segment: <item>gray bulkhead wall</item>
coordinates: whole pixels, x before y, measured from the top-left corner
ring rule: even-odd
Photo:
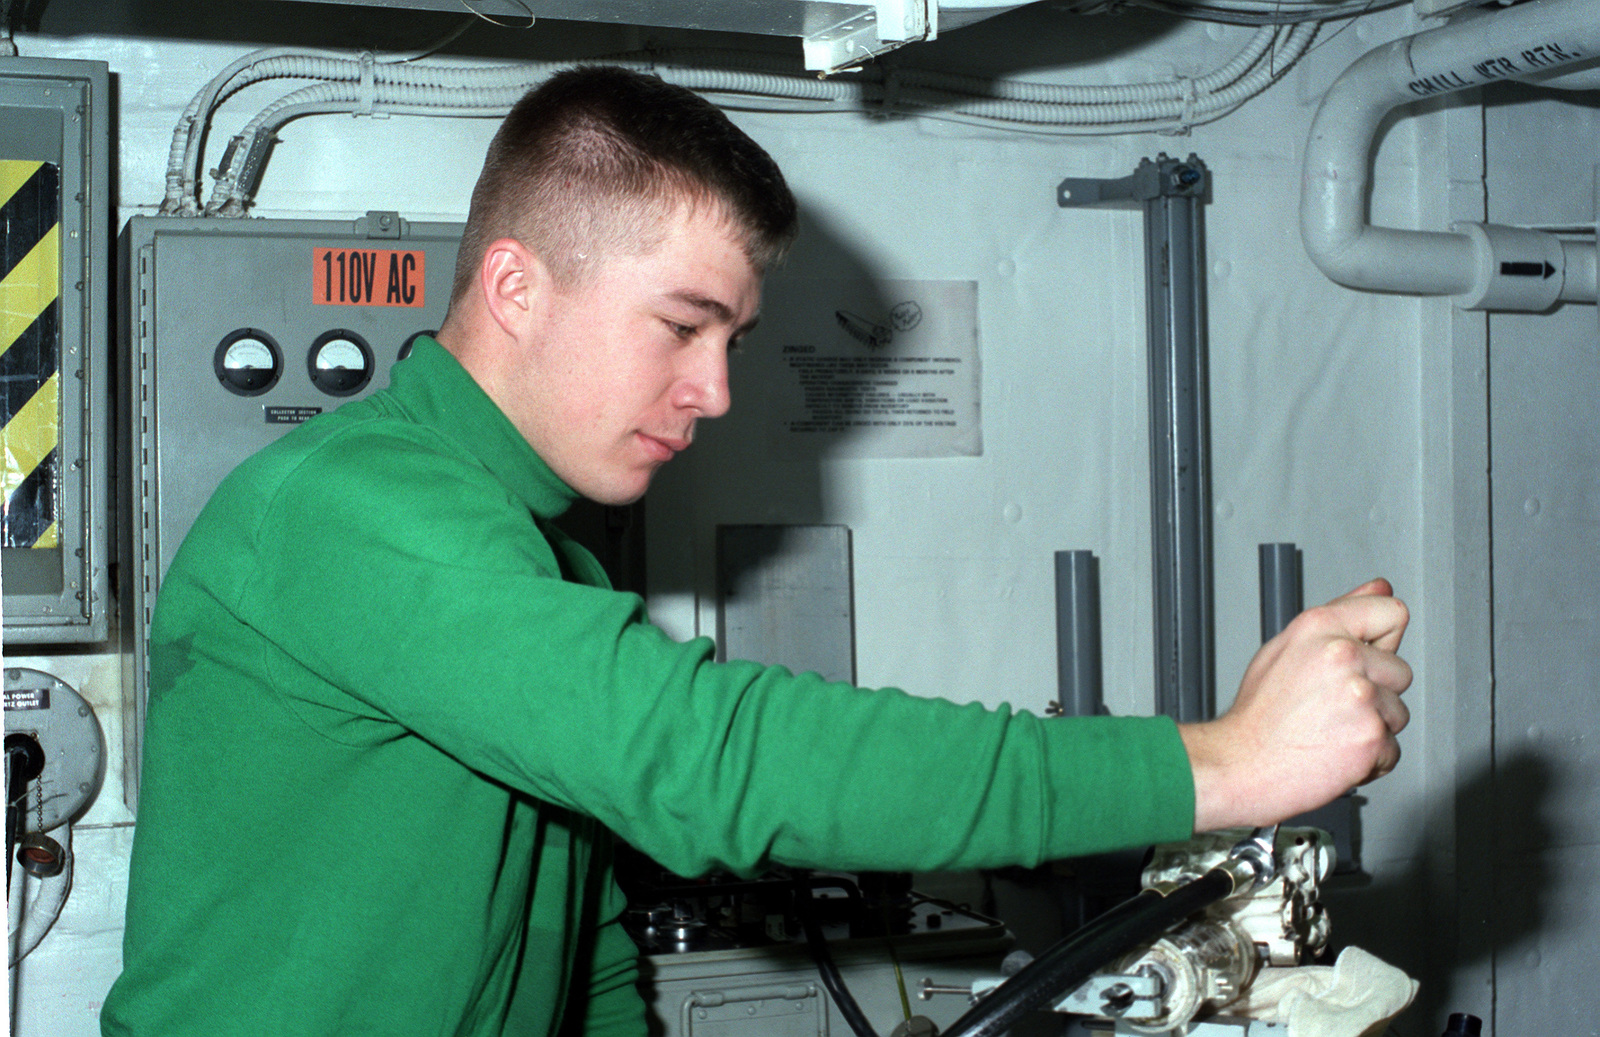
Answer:
[[[1489,318],[1488,410],[1490,431],[1494,682],[1493,765],[1486,830],[1474,832],[1473,844],[1492,861],[1487,931],[1492,945],[1496,1017],[1501,1034],[1593,1031],[1591,1001],[1600,955],[1600,895],[1591,877],[1600,866],[1600,324],[1593,306],[1567,306],[1549,314],[1495,314]],[[1600,164],[1600,91],[1560,96],[1508,88],[1490,94],[1484,112],[1488,217],[1500,223],[1592,228],[1596,216],[1596,171]]]
[[[1591,630],[1516,643],[1516,616],[1496,625],[1495,658],[1489,656],[1489,384],[1497,407],[1521,407],[1533,428],[1516,447],[1496,409],[1495,470],[1541,481],[1540,457],[1571,456],[1536,487],[1495,486],[1495,533],[1505,537],[1524,521],[1530,540],[1495,550],[1495,609],[1522,552],[1529,608],[1547,595],[1567,622],[1594,613],[1582,582],[1556,594],[1535,565],[1578,560],[1597,496],[1578,471],[1595,400],[1574,402],[1554,443],[1538,439],[1556,417],[1518,385],[1516,350],[1558,334],[1572,314],[1490,322],[1439,303],[1353,292],[1328,283],[1305,258],[1296,229],[1302,143],[1320,92],[1361,52],[1414,27],[1405,10],[1380,13],[1324,40],[1271,92],[1189,137],[1059,138],[1013,135],[924,120],[734,113],[781,161],[807,211],[805,239],[784,275],[975,282],[984,450],[977,457],[751,460],[737,446],[759,415],[739,411],[739,359],[735,358],[735,410],[665,474],[648,502],[651,612],[676,635],[715,630],[714,543],[718,524],[840,524],[851,528],[859,679],[1040,711],[1055,690],[1053,552],[1089,548],[1101,557],[1105,688],[1113,712],[1151,711],[1150,591],[1140,228],[1133,214],[1059,211],[1052,192],[1062,177],[1119,177],[1156,152],[1201,154],[1217,181],[1208,216],[1218,694],[1224,707],[1259,637],[1254,571],[1258,543],[1293,540],[1304,552],[1306,601],[1322,601],[1374,574],[1390,575],[1416,612],[1407,652],[1418,671],[1404,763],[1395,775],[1363,792],[1363,861],[1371,879],[1332,898],[1335,940],[1365,946],[1425,980],[1423,1010],[1401,1021],[1405,1037],[1430,1037],[1440,1012],[1464,1007],[1493,1019],[1505,1037],[1575,1025],[1600,902],[1592,887],[1594,782],[1582,735],[1592,722],[1594,655],[1572,661],[1566,685],[1549,679],[1569,646],[1596,643]],[[258,215],[348,219],[379,207],[416,219],[459,220],[490,126],[482,123],[334,117],[291,124],[265,173]],[[99,1001],[115,974],[131,823],[112,780],[78,833],[79,880],[60,924],[24,967],[18,1033],[90,1037]],[[1084,21],[1085,40],[1063,49],[1040,32],[1046,11],[1025,11],[948,35],[932,51],[958,66],[1074,84],[1197,73],[1220,65],[1239,50],[1247,31],[1180,23],[1141,35],[1139,17]],[[22,39],[24,54],[108,60],[119,83],[121,221],[158,196],[171,128],[193,88],[250,46],[77,35]],[[1467,98],[1393,120],[1376,155],[1374,222],[1426,227],[1483,216],[1483,113]],[[1544,177],[1527,183],[1500,160],[1526,142],[1491,147],[1489,203],[1548,194],[1561,169],[1594,164],[1595,126],[1537,104],[1506,111],[1542,137]],[[64,670],[116,729],[118,658],[83,655],[17,663]],[[1554,811],[1515,816],[1480,793],[1494,753],[1542,762],[1511,788]],[[1517,700],[1538,715],[1510,723],[1511,672],[1492,689],[1488,670],[1520,655],[1529,665]],[[226,109],[213,135],[220,142],[256,109]],[[1517,886],[1532,860],[1539,883]]]

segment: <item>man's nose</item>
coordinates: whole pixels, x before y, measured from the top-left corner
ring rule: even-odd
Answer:
[[[699,417],[716,418],[726,414],[732,404],[728,380],[727,346],[709,342],[689,359],[678,381],[674,402],[677,407],[697,410]]]

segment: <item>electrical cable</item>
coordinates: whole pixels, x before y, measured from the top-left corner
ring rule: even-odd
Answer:
[[[273,59],[288,58],[299,60],[322,58],[348,60],[348,55],[330,51],[319,51],[279,47],[250,52],[231,63],[215,76],[193,97],[175,126],[166,179],[166,194],[160,209],[161,213],[191,215],[196,212],[196,187],[199,177],[200,151],[204,130],[216,106],[230,94],[268,75],[258,75],[257,71]]]
[[[1070,105],[1064,110],[1060,105],[1048,102],[994,98],[966,99],[938,90],[904,90],[900,98],[907,105],[944,106],[949,112],[1011,123],[1033,123],[1055,125],[1066,122],[1079,126],[1114,124],[1144,124],[1149,128],[1170,128],[1181,132],[1193,125],[1218,117],[1266,88],[1295,62],[1314,38],[1318,23],[1307,23],[1288,30],[1282,49],[1269,55],[1269,60],[1256,64],[1249,74],[1223,89],[1209,91],[1202,96],[1189,94],[1154,100],[1111,100],[1099,103]]]
[[[1161,13],[1198,20],[1241,25],[1283,25],[1327,21],[1350,17],[1397,5],[1404,0],[1268,0],[1129,0],[1133,5]]]
[[[463,8],[477,18],[491,25],[508,28],[523,29],[532,28],[536,23],[536,16],[525,0],[512,0],[521,7],[528,18],[527,23],[520,25],[497,20],[471,6],[470,0],[459,0]]]
[[[1165,894],[1155,889],[1145,890],[1108,911],[1043,953],[988,995],[943,1032],[943,1037],[999,1037],[1026,1015],[1077,989],[1102,967],[1152,939],[1206,907],[1235,892],[1235,876],[1220,866]]]
[[[28,786],[41,776],[45,763],[44,753],[38,741],[31,735],[13,731],[4,737],[6,816],[6,873],[9,890],[16,851],[23,837],[25,825],[24,807]]]
[[[846,1022],[856,1037],[878,1037],[855,999],[846,986],[816,921],[811,886],[806,876],[800,875],[796,879],[793,891],[795,912],[801,923],[808,949],[816,965],[823,983]]]
[[[381,81],[401,80],[467,85],[472,77],[491,77],[509,68],[527,69],[525,65],[453,67],[445,66],[419,66],[410,64],[457,39],[473,22],[470,18],[423,50],[379,57],[370,53],[356,58],[346,52],[279,47],[254,51],[239,58],[213,77],[192,99],[176,125],[170,154],[162,212],[192,215],[196,210],[196,191],[201,172],[200,150],[204,129],[216,108],[228,97],[254,83],[275,78],[295,78],[360,81],[364,64],[373,66],[372,73]]]
[[[327,78],[286,95],[260,111],[232,141],[217,174],[217,183],[204,211],[205,215],[243,215],[275,131],[290,120],[308,115],[342,113],[395,115],[499,117],[554,65],[515,65],[465,69],[430,66],[380,65],[346,60]]]
[[[1180,133],[1227,115],[1275,82],[1307,49],[1321,23],[1306,21],[1289,27],[1264,23],[1234,57],[1211,73],[1159,83],[1082,86],[986,80],[976,77],[895,67],[866,69],[858,76],[824,79],[794,71],[789,60],[777,56],[716,54],[719,67],[697,66],[702,50],[615,55],[606,60],[718,98],[725,108],[808,112],[853,111],[880,116],[900,113],[1016,132],[1056,135],[1103,134],[1158,131]],[[537,63],[462,67],[409,64],[410,59],[377,61],[371,53],[358,56],[277,50],[258,51],[231,64],[196,95],[175,130],[162,213],[244,216],[250,205],[276,130],[290,120],[312,114],[401,115],[489,117],[502,115],[522,94],[561,65]],[[231,141],[218,168],[211,199],[201,209],[198,196],[203,129],[218,103],[247,85],[270,78],[312,78],[319,82],[284,95],[261,111]],[[1206,0],[1259,10],[1294,6],[1328,11],[1322,0]],[[1379,0],[1362,0],[1363,9]]]
[[[423,48],[405,53],[392,55],[382,60],[386,63],[410,63],[432,55],[452,43],[472,27],[479,19],[474,16],[463,18],[455,28],[447,32]]]
[[[1304,52],[1319,25],[1313,22],[1286,30],[1264,26],[1234,59],[1210,74],[1166,83],[1099,86],[1060,86],[1052,84],[992,82],[973,77],[895,68],[886,74],[874,68],[848,80],[807,80],[808,96],[819,97],[828,89],[837,103],[847,95],[864,109],[885,115],[891,93],[894,107],[918,116],[1019,131],[1055,134],[1113,133],[1151,131],[1186,132],[1190,127],[1220,118],[1275,82]],[[699,59],[697,51],[656,54],[654,70],[671,81],[712,93],[723,85],[680,80],[669,62]],[[770,107],[737,100],[724,102],[730,107]],[[767,73],[765,79],[782,79],[784,75]]]
[[[1277,35],[1273,27],[1263,27],[1254,34],[1245,48],[1223,67],[1208,75],[1178,82],[1100,86],[1076,86],[1005,80],[990,80],[974,76],[900,68],[897,74],[902,83],[953,93],[993,97],[998,99],[1061,104],[1086,104],[1167,100],[1182,98],[1185,83],[1192,83],[1200,93],[1220,89],[1233,83],[1250,69],[1272,45]]]
[[[9,963],[13,967],[34,950],[58,919],[71,890],[75,864],[75,856],[72,849],[72,826],[66,823],[55,830],[60,836],[59,846],[62,854],[61,872],[48,877],[37,877],[22,870],[17,876],[15,892],[21,902],[9,954]]]

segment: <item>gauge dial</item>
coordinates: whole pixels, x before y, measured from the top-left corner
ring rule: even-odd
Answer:
[[[221,340],[214,354],[214,371],[220,383],[231,392],[244,396],[255,396],[266,392],[276,384],[282,372],[281,353],[275,341],[262,330],[245,327],[230,333]]]
[[[415,332],[406,338],[398,354],[397,359],[404,360],[409,356],[416,341],[423,336],[436,338],[439,333],[437,329],[429,329]]]
[[[368,343],[358,334],[347,329],[336,329],[319,336],[314,342],[308,355],[308,371],[312,382],[321,391],[334,396],[347,396],[358,392],[370,382],[375,368],[374,355]]]

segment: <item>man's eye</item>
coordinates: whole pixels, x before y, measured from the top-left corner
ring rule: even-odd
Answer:
[[[667,324],[672,333],[679,338],[690,338],[695,334],[697,329],[693,326],[671,321],[668,321]]]

